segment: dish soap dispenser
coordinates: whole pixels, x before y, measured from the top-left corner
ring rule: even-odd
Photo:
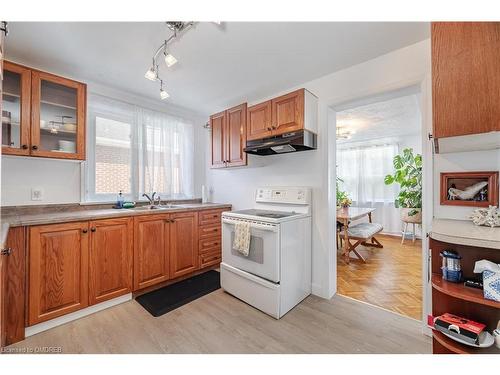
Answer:
[[[119,209],[123,208],[124,203],[124,199],[122,191],[120,189],[117,199],[116,208],[120,208]]]

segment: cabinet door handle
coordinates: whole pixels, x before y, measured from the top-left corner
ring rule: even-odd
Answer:
[[[91,232],[96,232],[96,228],[94,227],[92,227],[91,230]]]
[[[88,231],[87,229],[83,229],[82,231],[85,235]]]
[[[38,150],[38,146],[37,145],[33,145],[32,148],[34,150]]]
[[[270,131],[272,130],[272,127],[267,127],[267,130]]]
[[[175,223],[175,219],[171,219],[170,221],[171,223]]]
[[[20,147],[25,150],[28,149],[28,145],[24,144]]]
[[[0,251],[0,255],[4,255],[8,256],[11,255],[12,251],[12,249],[10,248],[5,248]]]

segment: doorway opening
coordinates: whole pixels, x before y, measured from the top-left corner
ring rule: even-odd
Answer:
[[[423,251],[421,242],[422,204],[422,123],[420,86],[413,86],[336,106],[336,159],[337,191],[337,293],[418,320],[422,320],[423,299],[422,274]]]

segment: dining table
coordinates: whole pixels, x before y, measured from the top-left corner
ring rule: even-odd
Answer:
[[[360,219],[364,217],[368,217],[369,222],[372,223],[372,214],[375,210],[375,208],[352,207],[351,206],[347,207],[342,207],[337,209],[337,221],[341,223],[344,227],[343,244],[343,255],[349,264],[349,255],[350,251],[348,231],[349,224],[353,221]]]

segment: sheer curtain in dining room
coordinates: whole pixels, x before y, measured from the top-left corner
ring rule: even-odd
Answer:
[[[398,144],[384,144],[380,145],[363,146],[339,149],[337,153],[337,174],[344,182],[340,184],[340,188],[348,193],[353,202],[353,206],[375,208],[373,215],[373,220],[382,224],[386,233],[400,233],[401,229],[401,223],[398,209],[394,205],[394,200],[398,193],[398,187],[395,185],[385,185],[384,178],[387,174],[393,174],[393,158],[398,152]]]

